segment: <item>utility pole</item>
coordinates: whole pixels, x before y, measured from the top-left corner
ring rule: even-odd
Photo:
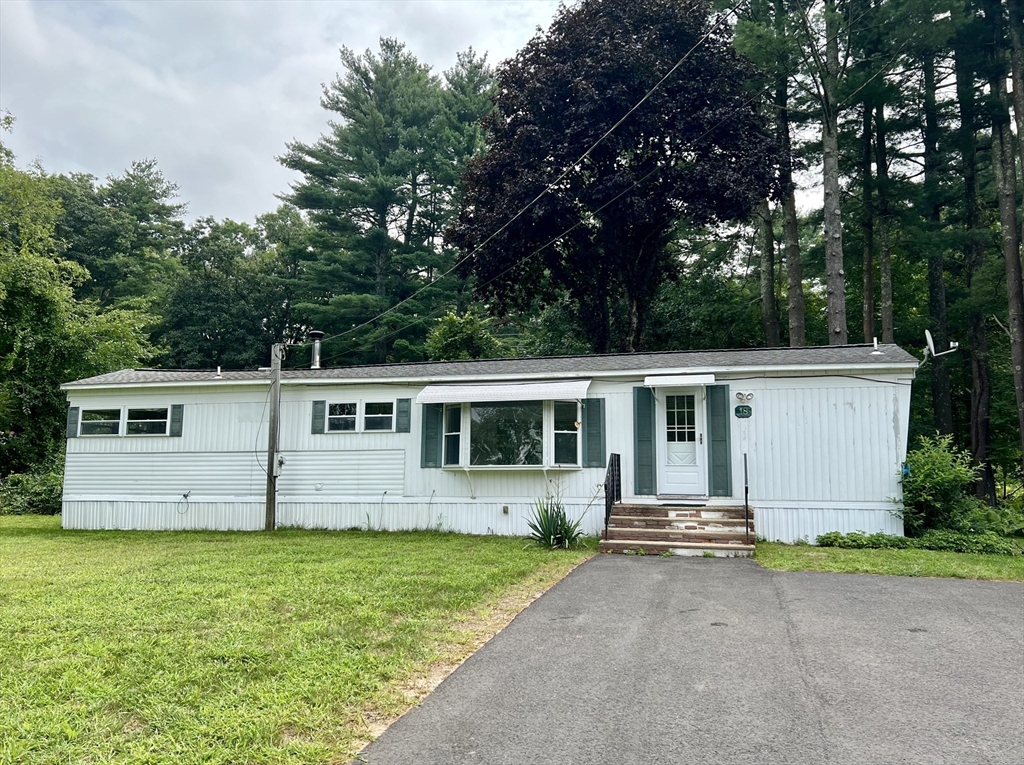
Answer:
[[[276,482],[278,470],[277,461],[277,453],[279,438],[281,364],[284,350],[283,344],[273,344],[271,351],[271,375],[269,434],[267,456],[267,475],[265,531],[273,531],[276,527]]]

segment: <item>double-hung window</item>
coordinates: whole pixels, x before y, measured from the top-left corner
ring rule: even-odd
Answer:
[[[168,408],[156,408],[134,409],[129,408],[127,412],[126,435],[167,435],[168,421]]]
[[[553,463],[560,465],[579,465],[579,431],[581,426],[578,402],[556,401],[553,404],[553,429],[554,433],[553,444]]]
[[[328,408],[327,419],[327,432],[333,432],[356,431],[357,403],[331,403]]]
[[[392,431],[394,428],[394,402],[391,401],[387,402],[366,402],[364,406],[364,430],[369,431]]]
[[[446,467],[460,464],[462,408],[462,404],[447,404],[444,408],[443,462]]]
[[[89,435],[120,435],[121,408],[115,409],[101,409],[83,410],[81,414],[81,425],[80,434],[84,436]]]

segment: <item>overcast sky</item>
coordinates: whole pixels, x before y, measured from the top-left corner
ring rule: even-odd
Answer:
[[[438,73],[454,64],[456,53],[470,47],[488,53],[493,64],[515,53],[533,34],[537,25],[547,26],[558,6],[554,0],[339,0],[273,2],[269,0],[155,0],[148,2],[65,0],[0,0],[0,110],[9,110],[16,118],[13,134],[2,136],[21,167],[38,158],[49,172],[88,172],[100,178],[121,173],[134,159],[155,158],[168,179],[180,185],[180,199],[188,204],[188,219],[209,215],[247,221],[278,206],[274,195],[286,191],[294,175],[275,162],[289,140],[312,141],[325,130],[328,114],[319,105],[322,83],[332,80],[339,70],[338,48],[376,49],[380,36],[395,37]]]

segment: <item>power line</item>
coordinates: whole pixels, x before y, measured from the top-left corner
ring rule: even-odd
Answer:
[[[740,0],[722,15],[719,19],[673,66],[660,80],[645,93],[643,97],[585,151],[578,159],[566,166],[556,179],[552,181],[538,194],[511,218],[450,268],[402,300],[373,317],[342,332],[323,338],[321,343],[350,334],[377,321],[411,300],[456,270],[480,251],[491,241],[506,229],[559,183],[599,145],[620,126],[688,59],[691,54],[714,34],[730,15],[735,14],[740,5],[749,0]],[[311,343],[305,342],[292,347],[302,347]]]
[[[583,224],[582,220],[577,222],[502,271],[480,283],[477,287],[483,287],[500,278],[515,268],[544,250]],[[403,325],[382,336],[348,348],[329,357],[326,361],[331,361],[353,351],[366,348],[378,341],[400,333],[436,313],[446,310],[451,306],[442,305],[424,316]],[[614,197],[595,209],[594,213],[602,211],[662,169],[657,166]],[[728,118],[724,118],[690,141],[691,145],[695,144],[727,122]],[[765,88],[751,93],[744,106],[748,106],[760,97],[774,88],[774,84],[769,84]],[[795,65],[786,72],[787,77],[799,68]],[[346,333],[340,333],[331,337],[339,337]],[[354,327],[351,332],[359,327]]]

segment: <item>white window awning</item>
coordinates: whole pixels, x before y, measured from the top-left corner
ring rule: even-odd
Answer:
[[[585,399],[591,380],[574,380],[572,381],[552,381],[509,383],[442,385],[429,385],[420,391],[416,399],[418,404],[512,401],[530,401],[560,399]]]
[[[645,387],[689,387],[714,385],[716,380],[714,374],[695,374],[693,375],[649,376],[645,377],[644,383]]]

